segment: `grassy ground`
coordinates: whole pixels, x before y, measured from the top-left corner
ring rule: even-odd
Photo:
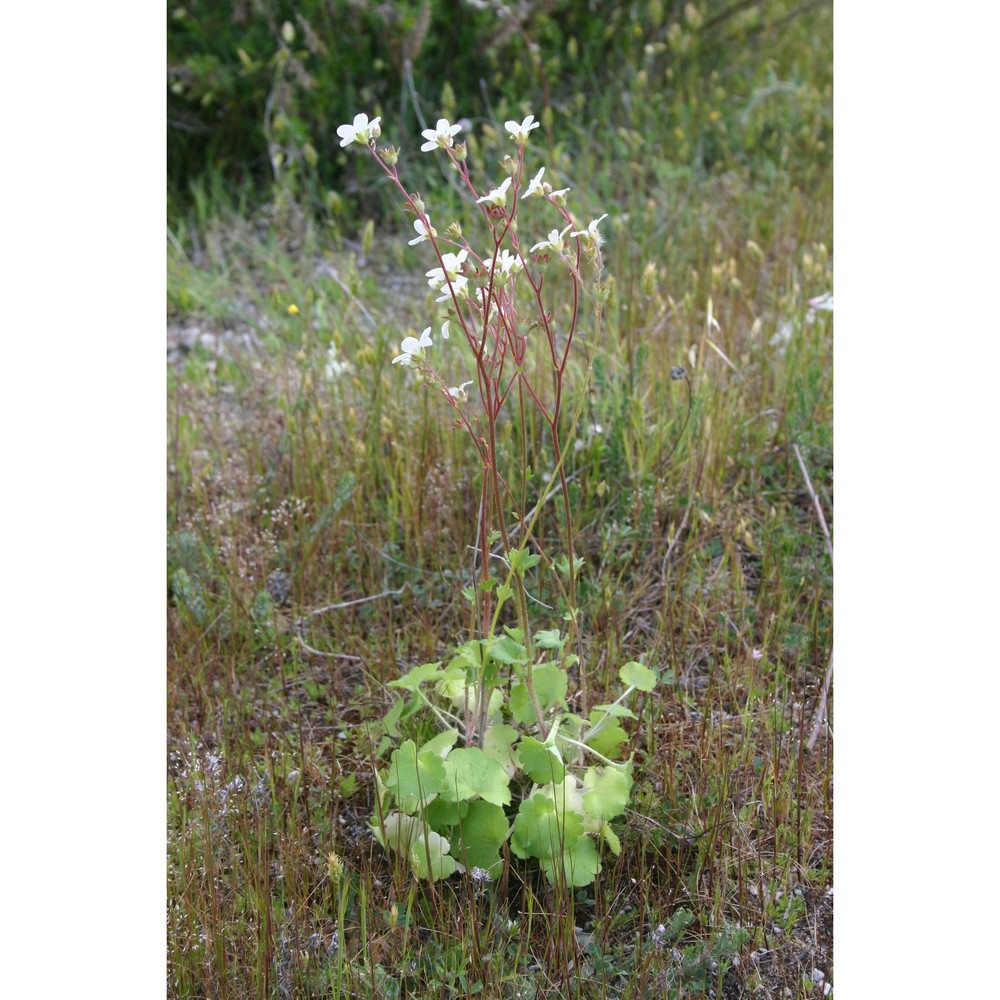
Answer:
[[[659,164],[639,177],[614,169],[616,150],[577,143],[578,155],[551,149],[553,168],[582,193],[581,217],[608,211],[606,261],[616,282],[590,382],[573,388],[586,393],[579,445],[570,458],[570,491],[584,567],[579,595],[586,676],[594,697],[614,688],[621,663],[642,656],[664,681],[640,706],[629,735],[637,779],[630,809],[615,825],[624,847],[588,889],[557,893],[515,856],[486,890],[459,876],[428,886],[396,867],[370,835],[376,743],[369,732],[392,703],[385,684],[416,664],[439,659],[469,632],[469,613],[460,593],[474,536],[476,464],[440,400],[405,383],[389,362],[403,335],[426,326],[425,257],[395,232],[399,217],[346,237],[307,219],[205,211],[172,228],[169,252],[169,338],[168,977],[171,996],[794,997],[824,995],[816,970],[832,980],[832,743],[819,709],[832,652],[832,565],[802,465],[832,526],[832,312],[809,310],[808,299],[832,289],[830,170],[804,158],[802,169],[689,171]],[[690,418],[687,388],[667,375],[679,363],[691,371]],[[558,505],[551,504],[540,533],[558,532]],[[330,873],[331,851],[345,861],[343,877]],[[330,348],[348,370],[329,370]]]

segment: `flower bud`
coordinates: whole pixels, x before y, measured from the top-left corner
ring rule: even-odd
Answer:
[[[335,852],[331,852],[328,856],[328,872],[331,882],[338,883],[343,876],[344,870],[344,863],[342,858]]]
[[[656,287],[657,270],[654,262],[650,261],[645,266],[641,280],[641,291],[646,297],[650,297],[654,294]]]
[[[285,21],[282,26],[281,31],[282,37],[286,44],[291,45],[294,43],[296,35],[294,27],[289,21]]]
[[[452,152],[455,160],[461,162],[466,160],[468,152],[466,142],[456,144],[452,149]]]
[[[379,149],[379,153],[384,162],[388,165],[395,165],[398,161],[399,152],[393,145],[388,145]]]
[[[517,171],[517,162],[508,155],[505,155],[500,165],[505,174],[511,176]]]
[[[460,223],[458,221],[454,221],[446,228],[446,235],[455,239],[460,239],[462,236],[462,231]]]
[[[412,196],[413,207],[418,213],[422,215],[426,214],[426,206],[422,199],[417,193]]]

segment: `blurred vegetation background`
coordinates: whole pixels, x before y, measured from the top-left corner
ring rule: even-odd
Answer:
[[[791,0],[730,0],[615,2],[611,0],[492,0],[368,0],[235,0],[231,4],[193,0],[168,8],[168,213],[173,220],[206,196],[243,205],[288,201],[339,224],[386,208],[360,159],[340,149],[335,129],[359,111],[382,115],[386,141],[415,135],[439,116],[499,122],[526,107],[543,121],[551,152],[555,138],[617,149],[613,160],[629,167],[628,187],[654,185],[666,170],[713,176],[738,168],[767,183],[783,173],[805,189],[827,176],[832,150],[832,3]],[[424,157],[424,186],[441,184],[439,165]]]

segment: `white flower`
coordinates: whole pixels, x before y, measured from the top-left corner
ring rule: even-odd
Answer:
[[[417,238],[408,241],[410,246],[415,245],[432,237],[437,237],[437,232],[431,225],[429,228],[430,220],[427,215],[427,225],[420,219],[414,220],[413,227],[418,234]]]
[[[528,188],[523,197],[544,196],[544,188],[541,179],[545,171],[543,166],[530,182]]]
[[[449,387],[448,392],[450,396],[462,402],[467,401],[468,397],[467,393],[465,391],[466,387],[472,385],[473,381],[469,380],[456,387]]]
[[[349,362],[342,362],[337,359],[337,349],[335,344],[331,343],[328,350],[325,368],[325,373],[328,380],[332,380],[338,377],[342,374],[350,370],[351,366]]]
[[[505,247],[495,261],[491,258],[486,258],[485,265],[488,270],[495,270],[497,274],[506,277],[511,276],[523,270],[523,264],[519,257],[512,255],[509,249]]]
[[[443,267],[434,268],[426,272],[431,288],[436,289],[444,286],[446,277],[454,281],[461,272],[463,263],[468,255],[468,250],[463,248],[458,254],[446,253],[442,255]]]
[[[401,345],[401,354],[392,359],[392,363],[411,367],[415,359],[423,357],[423,348],[432,346],[431,327],[424,329],[419,339],[411,336],[404,338]]]
[[[534,115],[529,115],[519,124],[512,120],[505,122],[505,127],[511,136],[519,145],[523,145],[527,141],[529,132],[535,128],[539,127],[540,123],[534,121]]]
[[[808,305],[812,310],[827,311],[833,311],[834,307],[834,300],[832,292],[826,292],[819,296],[809,300]]]
[[[359,112],[355,117],[352,124],[341,125],[337,129],[337,133],[341,138],[341,148],[355,142],[368,145],[371,140],[378,137],[381,133],[379,116],[369,122],[367,115]]]
[[[523,196],[524,198],[535,196],[548,198],[553,201],[559,202],[570,191],[569,187],[554,191],[548,182],[543,182],[542,179],[545,170],[544,166],[538,172],[530,181],[527,189]]]
[[[493,189],[486,195],[476,200],[478,204],[486,202],[499,207],[504,207],[506,204],[506,197],[507,191],[511,184],[511,178],[509,175],[499,187]]]
[[[561,233],[557,230],[552,230],[549,234],[547,240],[538,243],[531,247],[529,252],[533,253],[540,250],[552,250],[559,253],[563,247],[563,238],[571,228],[571,225],[567,225]]]
[[[448,301],[452,298],[452,294],[458,298],[463,298],[467,296],[467,287],[469,279],[465,276],[460,274],[451,279],[451,289],[443,288],[443,294],[434,301],[437,302],[444,302]]]
[[[446,320],[442,325],[440,333],[444,340],[448,340],[450,335],[450,328],[449,330],[450,321]]]
[[[431,151],[437,148],[451,148],[454,144],[453,136],[461,130],[462,126],[458,124],[451,125],[446,118],[437,120],[436,128],[423,130],[421,134],[427,141],[422,144],[421,151]]]
[[[598,247],[602,245],[604,241],[603,236],[599,233],[597,228],[600,222],[607,217],[607,212],[599,218],[591,221],[586,229],[579,231],[574,231],[570,235],[574,237],[579,237],[586,243],[590,243]]]

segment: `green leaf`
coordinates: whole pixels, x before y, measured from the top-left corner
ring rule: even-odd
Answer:
[[[555,664],[544,664],[536,667],[533,672],[533,677],[536,694],[543,711],[556,706],[564,707],[568,683],[567,673]]]
[[[491,658],[506,665],[511,665],[525,662],[527,654],[524,646],[509,636],[505,636],[493,641],[489,648],[489,654]]]
[[[621,851],[621,842],[608,823],[602,823],[600,830],[600,834],[601,842],[607,845],[615,856],[619,856]]]
[[[383,847],[404,854],[408,852],[410,844],[416,835],[420,827],[420,822],[417,817],[404,815],[398,812],[392,812],[386,816],[380,828],[376,821],[373,825],[373,832]]]
[[[421,834],[411,844],[409,856],[415,874],[420,878],[426,878],[432,881],[450,876],[456,869],[456,860],[448,855],[450,847],[449,841],[433,831],[429,831],[425,834]]]
[[[564,707],[568,681],[566,673],[555,664],[544,664],[534,668],[533,675],[535,690],[541,708],[544,713],[554,706]],[[526,683],[520,682],[512,687],[509,703],[510,710],[515,719],[525,725],[536,721]]]
[[[400,678],[390,681],[387,686],[415,691],[426,681],[439,679],[445,675],[445,671],[441,670],[441,661],[421,665],[414,668]]]
[[[534,640],[537,647],[543,649],[562,649],[568,639],[568,636],[560,638],[560,632],[557,628],[550,630],[540,630],[534,634]]]
[[[671,942],[680,938],[685,930],[695,922],[696,918],[692,911],[686,908],[680,908],[672,914],[664,930],[661,940],[665,942]]]
[[[599,822],[591,817],[586,816],[583,804],[583,787],[572,774],[566,774],[562,782],[548,784],[535,793],[550,798],[554,803],[557,814],[575,813],[582,815],[584,832],[596,832],[599,828]]]
[[[424,815],[430,828],[442,834],[446,829],[459,824],[469,808],[468,802],[447,802],[438,797],[425,808]]]
[[[503,809],[499,806],[481,799],[471,803],[457,830],[452,832],[453,839],[459,838],[454,848],[455,855],[468,870],[476,866],[488,871],[495,877],[503,864],[499,852],[509,833],[509,825]]]
[[[449,667],[461,667],[471,670],[475,675],[482,668],[483,656],[483,644],[478,640],[468,640],[457,648],[453,657],[449,662]]]
[[[511,549],[506,554],[507,561],[512,571],[519,576],[523,576],[526,571],[532,568],[539,563],[541,559],[540,555],[532,554],[523,549],[517,550]]]
[[[636,661],[630,661],[621,668],[620,675],[622,682],[628,686],[646,692],[652,691],[658,681],[655,671]]]
[[[583,805],[588,813],[604,822],[622,813],[628,802],[632,783],[626,768],[612,767],[589,767],[585,773],[584,784],[588,790],[583,797]]]
[[[446,776],[444,763],[438,755],[432,752],[418,754],[413,740],[407,740],[392,754],[387,770],[385,785],[394,795],[399,808],[405,813],[411,814],[430,803],[443,786]]]
[[[602,755],[610,759],[614,759],[620,756],[620,746],[628,741],[628,735],[622,727],[616,722],[601,726],[601,730],[594,735],[584,734],[584,742]],[[589,730],[595,728],[601,719],[605,718],[605,712],[591,711]]]
[[[569,561],[567,555],[563,553],[558,556],[553,560],[553,564],[558,573],[564,576],[568,575],[569,567]],[[573,564],[575,573],[579,573],[585,563],[585,559],[581,557],[574,557]]]
[[[498,587],[496,596],[499,603],[504,603],[512,597],[513,593],[513,589],[510,584],[505,581]]]
[[[391,736],[397,739],[401,739],[401,734],[398,725],[406,703],[403,699],[398,698],[394,700],[392,708],[384,716],[382,722],[386,733]]]
[[[537,794],[521,803],[513,828],[511,850],[520,858],[536,857],[543,860],[558,856],[571,847],[583,836],[583,817],[575,812],[557,813],[553,800],[546,796]]]
[[[488,727],[483,736],[483,751],[487,756],[497,761],[509,776],[513,777],[518,765],[517,758],[512,746],[518,736],[518,732],[514,727],[507,724],[495,724]]]
[[[461,592],[463,596],[470,604],[475,603],[476,596],[474,587],[470,586],[465,586]]]
[[[616,718],[638,719],[634,712],[622,705],[618,704],[603,704],[594,706],[594,711],[598,711]]]
[[[542,743],[530,736],[523,736],[518,746],[518,755],[522,768],[536,784],[543,785],[562,781],[565,775],[565,768],[555,747]]]
[[[452,728],[440,733],[431,739],[424,743],[420,750],[420,754],[427,752],[435,753],[443,759],[445,758],[458,739],[459,733],[457,729]]]
[[[601,867],[600,860],[594,841],[589,836],[582,836],[577,840],[560,855],[541,860],[541,866],[551,884],[559,884],[564,877],[566,885],[572,887],[580,887],[592,884]]]
[[[460,801],[479,797],[500,806],[507,805],[511,802],[508,776],[498,761],[488,756],[477,747],[454,749],[442,766],[445,772],[440,792],[445,801]]]

